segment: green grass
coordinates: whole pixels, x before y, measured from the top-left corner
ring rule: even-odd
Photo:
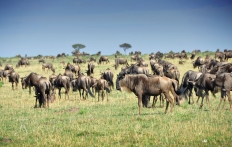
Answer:
[[[156,108],[142,108],[142,115],[138,115],[137,99],[133,93],[122,93],[114,89],[109,95],[109,101],[98,102],[93,98],[90,97],[86,100],[80,100],[78,93],[70,93],[70,100],[64,100],[64,90],[62,90],[62,97],[51,104],[49,109],[39,108],[33,108],[35,100],[33,96],[28,94],[28,89],[22,91],[20,83],[17,91],[11,91],[11,85],[7,80],[0,89],[0,146],[85,146],[179,146],[231,146],[232,132],[232,113],[228,110],[229,105],[227,100],[226,110],[216,109],[220,99],[220,94],[216,94],[216,98],[210,96],[211,108],[205,103],[202,109],[199,109],[199,104],[188,105],[186,101],[180,106],[175,106],[173,113],[170,113],[164,114],[164,107],[160,109],[158,101]],[[23,77],[33,71],[48,77],[52,73],[43,73],[41,66],[37,60],[31,60],[31,66],[25,68],[21,67],[15,70]],[[100,78],[100,71],[104,71],[107,67],[111,68],[116,76],[120,69],[116,70],[111,66],[115,63],[113,55],[110,59],[110,65],[96,65],[93,77]],[[182,76],[186,71],[192,69],[191,61],[188,59],[184,65],[179,65],[177,59],[169,61],[178,66]],[[59,62],[63,60],[66,62],[72,62],[72,57],[57,59],[53,62],[56,69],[56,73],[63,73],[62,65]],[[11,62],[15,65],[18,59],[12,57]],[[81,64],[82,71],[85,71],[87,64]],[[148,62],[148,56],[144,54],[144,58]]]

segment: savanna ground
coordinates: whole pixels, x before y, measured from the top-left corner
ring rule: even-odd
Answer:
[[[95,98],[90,97],[86,100],[80,100],[79,94],[70,92],[70,99],[65,101],[64,90],[62,90],[62,97],[59,101],[58,95],[55,102],[51,104],[49,109],[41,108],[33,108],[35,100],[33,93],[29,96],[28,89],[22,91],[21,82],[17,90],[11,91],[11,85],[7,80],[0,88],[0,146],[94,146],[232,146],[232,118],[232,113],[229,109],[228,99],[226,106],[226,110],[217,109],[220,98],[219,92],[214,99],[211,95],[210,98],[211,105],[210,107],[205,103],[202,109],[199,109],[199,104],[188,105],[186,101],[180,106],[175,106],[173,113],[163,114],[165,107],[159,108],[159,100],[154,109],[150,108],[142,108],[142,115],[138,115],[137,99],[133,93],[118,92],[115,88],[109,95],[109,101],[97,102]],[[35,72],[48,77],[51,73],[43,73],[41,64],[38,63],[38,60],[30,60],[31,65],[26,68],[22,67],[14,69],[23,77],[31,72]],[[112,66],[114,63],[114,57],[110,55],[110,64],[99,65],[95,64],[94,77],[99,78],[102,71],[109,67],[115,73],[114,82],[116,79],[116,75],[120,72],[120,68],[116,71]],[[182,78],[183,74],[190,69],[194,70],[190,59],[183,65],[178,64],[179,59],[166,59],[178,66]],[[57,59],[53,62],[47,59],[46,62],[52,62],[56,70],[56,74],[64,72],[63,66],[58,62],[63,61],[72,63],[73,57],[69,57]],[[3,64],[9,63],[15,66],[19,58],[8,58]],[[81,64],[82,73],[87,69],[87,64]],[[143,57],[149,64],[148,55],[143,55]],[[208,53],[201,53],[201,56],[205,56]],[[194,98],[196,102],[196,97],[194,92]],[[127,57],[130,64],[129,56]],[[210,55],[213,56],[212,52]]]

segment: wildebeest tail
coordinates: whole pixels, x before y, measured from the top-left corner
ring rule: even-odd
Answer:
[[[112,78],[113,76],[111,72],[109,76],[109,81],[113,88],[114,88],[114,83]]]

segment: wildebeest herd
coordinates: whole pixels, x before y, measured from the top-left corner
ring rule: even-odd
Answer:
[[[121,69],[117,74],[109,68],[105,69],[105,71],[100,73],[100,79],[94,78],[94,69],[99,67],[103,63],[107,64],[111,62],[107,56],[99,56],[99,60],[97,60],[91,56],[87,62],[87,68],[85,73],[81,72],[80,64],[86,64],[86,59],[79,59],[78,56],[73,59],[73,64],[62,61],[64,72],[63,74],[55,74],[55,69],[52,63],[46,62],[44,58],[37,61],[42,64],[43,73],[47,67],[47,69],[53,72],[48,78],[34,72],[32,72],[28,75],[21,78],[22,89],[29,88],[29,94],[31,94],[31,88],[33,87],[35,95],[35,107],[37,107],[37,102],[39,102],[39,107],[49,107],[49,103],[55,101],[55,89],[58,89],[59,98],[61,98],[61,88],[63,87],[65,91],[65,99],[69,97],[70,90],[75,91],[79,90],[79,96],[84,100],[88,98],[89,95],[94,98],[97,92],[99,101],[100,94],[103,101],[106,94],[108,101],[108,93],[115,89],[121,91],[125,90],[133,92],[137,96],[138,100],[139,114],[141,114],[141,106],[149,107],[150,96],[154,96],[152,106],[154,107],[159,95],[161,101],[166,100],[165,114],[166,113],[170,104],[170,111],[172,112],[174,105],[180,105],[182,100],[186,99],[190,105],[194,103],[193,94],[193,90],[198,98],[197,101],[201,98],[200,108],[202,108],[205,96],[208,103],[210,102],[209,93],[210,91],[214,97],[220,90],[221,98],[218,107],[220,107],[222,101],[224,102],[223,107],[225,107],[226,97],[227,95],[230,106],[230,110],[232,110],[232,103],[230,93],[231,88],[232,90],[232,64],[228,62],[228,58],[231,58],[232,50],[224,50],[224,52],[216,51],[214,58],[207,56],[203,57],[199,56],[195,59],[196,55],[200,51],[194,50],[189,58],[184,50],[180,53],[172,53],[164,54],[160,52],[149,54],[150,68],[148,63],[142,57],[140,52],[130,53],[131,62],[136,62],[130,65],[127,59],[122,57],[117,57],[121,55],[116,54],[113,67],[117,70],[120,65],[122,65]],[[6,64],[4,69],[0,69],[0,78],[3,82],[8,77],[10,82],[12,83],[12,90],[18,89],[18,84],[20,81],[20,75],[15,70],[11,64]],[[183,74],[181,81],[180,78],[180,73],[178,69],[178,66],[166,60],[168,58],[172,59],[176,58],[180,59],[179,64],[183,64],[188,61],[192,62],[193,68],[198,68],[198,71],[189,70]],[[23,65],[27,66],[31,66],[27,58],[22,58],[17,62],[16,69]],[[115,80],[117,84],[113,84]]]

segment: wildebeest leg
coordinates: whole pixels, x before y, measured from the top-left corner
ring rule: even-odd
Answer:
[[[139,116],[141,114],[142,102],[142,94],[138,94],[138,102],[139,112]]]
[[[44,91],[42,93],[43,98],[42,99],[43,100],[43,103],[42,102],[44,108],[46,108],[46,104],[47,104],[48,100],[47,100],[47,97]],[[41,105],[41,104],[40,104]],[[41,106],[40,107],[41,107]]]
[[[38,95],[39,96],[37,92],[35,98],[35,103],[34,108],[37,108],[37,100],[39,99]]]
[[[205,91],[206,95],[206,101],[209,107],[210,107],[209,94],[208,90]]]
[[[58,95],[59,93],[59,97],[61,100],[61,87],[59,87],[58,90],[59,90]]]
[[[232,102],[231,98],[230,91],[227,91],[228,100],[230,105],[230,110],[232,110]]]
[[[98,90],[98,102],[99,102],[100,90]]]
[[[218,106],[218,109],[220,109],[220,106],[223,99],[224,101],[226,94],[226,92],[222,90],[221,91],[221,97],[220,102]]]
[[[81,96],[81,89],[77,89],[79,90],[80,99],[80,101],[82,97]]]
[[[204,96],[206,95],[202,95],[202,100],[200,106],[199,110],[200,109],[201,109],[203,105]]]
[[[14,82],[12,82],[12,90],[14,90]]]
[[[154,96],[153,99],[152,109],[153,108],[154,108],[156,104],[158,98],[156,97],[158,96]]]
[[[18,90],[18,82],[16,82],[16,90]]]
[[[169,102],[170,104],[170,112],[172,112],[173,107],[173,103],[172,99],[169,94],[170,93],[164,93],[164,94],[166,98],[167,103],[165,111],[165,115],[167,113]]]

